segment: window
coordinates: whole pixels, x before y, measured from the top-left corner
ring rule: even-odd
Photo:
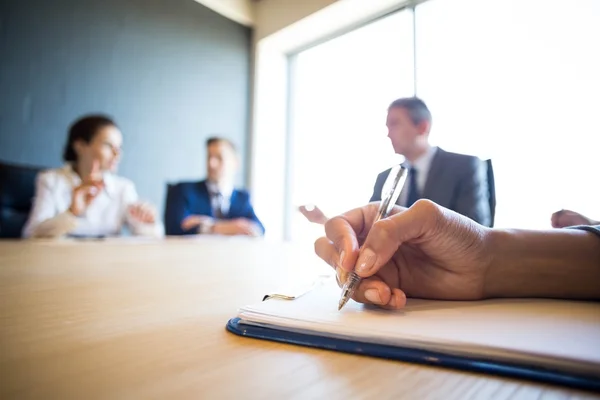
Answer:
[[[493,159],[497,196],[496,227],[549,228],[551,212],[568,207],[600,220],[600,187],[592,174],[598,170],[600,122],[596,112],[600,105],[600,21],[600,0],[430,0],[410,9],[406,9],[339,37],[292,56],[288,200],[289,236],[294,240],[311,239],[323,233],[322,227],[311,225],[296,210],[297,206],[308,203],[316,204],[330,216],[364,204],[369,200],[377,174],[402,160],[393,151],[386,136],[385,117],[387,107],[393,99],[416,94],[427,102],[433,114],[432,143],[448,150]]]
[[[557,0],[432,0],[416,7],[416,40],[417,92],[430,106],[433,116],[432,141],[448,150],[492,158],[496,180],[497,200],[496,227],[549,228],[551,213],[566,207],[600,219],[600,186],[592,180],[594,171],[598,171],[598,137],[600,126],[597,111],[600,106],[600,58],[596,49],[600,48],[600,2],[593,0],[575,0],[568,2]]]
[[[399,161],[388,140],[385,124],[386,110],[390,102],[401,95],[410,96],[414,94],[413,14],[408,10],[386,17],[354,31],[297,54],[293,62],[291,136],[290,208],[291,221],[289,234],[293,240],[312,240],[323,231],[322,227],[312,225],[296,210],[298,206],[309,203],[316,204],[328,215],[334,215],[364,204],[369,201],[377,174]]]

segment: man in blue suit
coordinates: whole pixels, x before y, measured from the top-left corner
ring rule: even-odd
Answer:
[[[264,234],[264,227],[256,215],[250,201],[249,192],[235,189],[233,183],[234,177],[238,167],[238,158],[234,145],[226,139],[220,138],[211,138],[206,141],[207,153],[207,179],[199,182],[183,182],[171,187],[168,192],[167,197],[165,215],[166,235],[212,234],[260,236]]]

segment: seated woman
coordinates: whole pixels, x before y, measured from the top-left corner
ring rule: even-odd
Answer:
[[[63,156],[66,163],[63,168],[48,170],[39,174],[37,178],[35,199],[28,221],[23,230],[23,237],[56,237],[65,235],[91,237],[120,235],[125,224],[134,235],[155,236],[163,236],[163,225],[158,221],[155,208],[148,204],[139,202],[134,184],[129,180],[115,174],[121,154],[122,134],[114,122],[103,115],[90,115],[80,119],[71,126]]]

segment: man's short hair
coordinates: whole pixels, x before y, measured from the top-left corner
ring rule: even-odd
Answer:
[[[236,146],[233,143],[233,142],[228,139],[221,137],[211,137],[206,140],[206,148],[207,148],[213,144],[220,143],[224,143],[228,145],[234,152],[237,152]]]
[[[409,97],[407,98],[401,98],[396,100],[392,102],[388,108],[388,110],[395,108],[402,108],[406,110],[410,118],[415,125],[417,125],[425,121],[431,123],[432,119],[431,113],[428,108],[424,101],[416,97]]]

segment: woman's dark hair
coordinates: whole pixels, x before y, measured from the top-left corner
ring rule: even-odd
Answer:
[[[87,115],[74,122],[69,128],[68,139],[63,152],[63,160],[67,162],[77,162],[77,155],[74,148],[74,143],[80,140],[86,143],[90,143],[100,128],[107,126],[117,126],[113,120],[107,116],[103,115]]]

